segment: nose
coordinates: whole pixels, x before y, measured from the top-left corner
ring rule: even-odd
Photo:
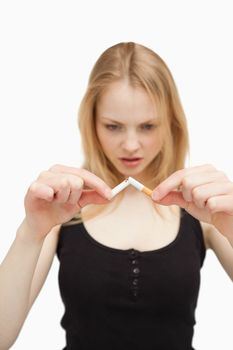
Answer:
[[[123,141],[123,145],[122,145],[124,150],[132,153],[136,151],[140,148],[140,141],[138,135],[137,136],[136,132],[128,132],[125,136],[125,137]]]

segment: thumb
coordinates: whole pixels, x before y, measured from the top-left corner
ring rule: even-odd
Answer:
[[[109,203],[109,200],[106,198],[102,196],[94,190],[84,190],[81,195],[79,200],[78,203],[81,208],[89,204],[105,204]]]
[[[188,204],[188,202],[184,200],[182,193],[178,191],[172,191],[169,193],[164,197],[154,202],[157,202],[162,205],[177,205],[183,208],[186,208]]]

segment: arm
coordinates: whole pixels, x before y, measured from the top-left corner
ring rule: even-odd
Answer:
[[[31,234],[23,221],[17,232],[16,237],[8,253],[0,267],[0,329],[0,350],[7,349],[12,346],[16,339],[33,304],[43,286],[51,266],[56,250],[60,225],[53,228],[48,234],[44,240],[40,241],[31,240]]]
[[[203,230],[206,230],[205,231],[208,242],[208,244],[209,248],[213,250],[216,256],[224,269],[228,275],[231,279],[233,282],[233,239],[227,238],[222,235],[213,225],[205,223],[201,223]]]
[[[233,237],[227,237],[227,239],[231,245],[233,249]]]
[[[101,204],[105,204],[109,201],[106,197],[106,190],[111,192],[111,189],[98,177],[84,169],[73,168],[59,165],[55,165],[47,171],[41,173],[36,181],[32,183],[28,190],[24,200],[26,216],[17,231],[16,237],[0,267],[0,350],[5,350],[12,346],[16,339],[21,329],[29,311],[41,288],[45,280],[52,262],[56,247],[59,228],[62,223],[69,221],[80,208],[90,203]],[[84,184],[93,189],[87,191],[83,190]]]
[[[17,231],[16,237],[11,246],[6,256],[0,266],[0,350],[7,349],[13,344],[25,320],[27,314],[30,291],[31,284],[34,272],[43,243],[43,240],[36,240],[34,235],[29,231],[27,226],[24,221],[20,226]]]
[[[215,253],[220,262],[233,281],[233,182],[229,180],[225,173],[216,169],[211,165],[205,165],[182,169],[175,172],[166,179],[155,188],[152,194],[152,199],[163,205],[169,205],[176,204],[183,208],[194,217],[205,225],[206,236],[208,245]]]

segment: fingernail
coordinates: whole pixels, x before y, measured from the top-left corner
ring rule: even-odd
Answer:
[[[112,197],[112,191],[108,189],[105,190],[105,195],[108,200],[110,200]]]

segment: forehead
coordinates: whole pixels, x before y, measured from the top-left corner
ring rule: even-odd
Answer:
[[[146,90],[141,87],[132,87],[126,82],[121,81],[110,84],[104,93],[100,97],[97,103],[96,108],[96,112],[97,118],[105,117],[116,120],[120,122],[124,122],[127,118],[127,122],[130,119],[143,121],[143,119],[147,120],[150,118],[157,118],[157,110],[156,105],[152,101]]]

